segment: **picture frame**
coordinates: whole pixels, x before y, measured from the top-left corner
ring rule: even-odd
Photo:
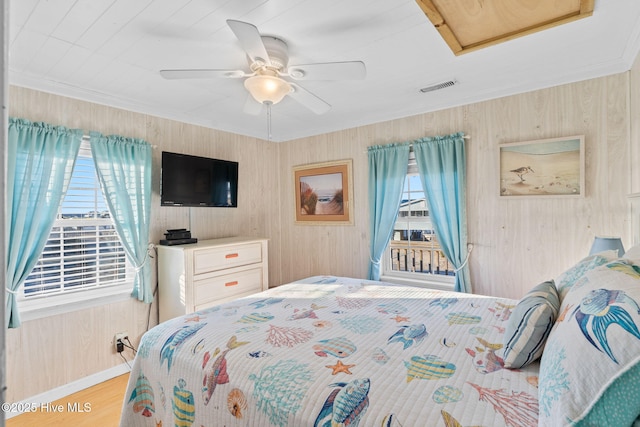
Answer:
[[[500,178],[499,196],[503,198],[559,197],[572,198],[585,198],[585,183],[584,166],[585,162],[584,135],[563,137],[502,144],[498,147],[499,180]]]
[[[299,224],[320,225],[353,225],[353,193],[352,170],[352,159],[296,166],[293,169],[295,200],[295,223]]]

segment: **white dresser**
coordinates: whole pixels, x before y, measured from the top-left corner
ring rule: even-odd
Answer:
[[[234,299],[268,289],[268,254],[267,239],[240,237],[231,237],[218,239],[202,240],[194,244],[170,246],[158,246],[158,280],[159,318],[160,322],[182,315],[210,307]]]

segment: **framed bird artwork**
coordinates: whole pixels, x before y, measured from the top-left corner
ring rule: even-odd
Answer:
[[[500,175],[500,197],[564,197],[579,198],[585,196],[584,160],[585,152],[584,145],[586,140],[583,135],[502,144],[498,147]]]

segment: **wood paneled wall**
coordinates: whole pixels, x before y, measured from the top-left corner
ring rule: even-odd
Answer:
[[[144,139],[156,147],[153,152],[152,241],[157,243],[169,228],[189,228],[195,238],[203,239],[240,235],[270,238],[270,282],[281,283],[278,265],[280,225],[278,146],[269,142],[63,97],[23,88],[11,87],[9,94],[9,115],[63,126]],[[123,360],[113,352],[111,343],[116,332],[127,331],[135,345],[146,329],[149,306],[132,300],[25,322],[20,328],[7,330],[7,401],[14,402],[41,393],[121,364]],[[239,161],[239,208],[210,208],[160,207],[159,191],[161,154],[162,150]],[[151,326],[157,324],[157,304],[151,306]]]
[[[463,131],[471,137],[467,142],[468,177],[467,188],[469,241],[475,245],[469,263],[474,293],[519,298],[539,282],[556,276],[588,253],[595,235],[620,235],[627,246],[630,241],[628,228],[629,158],[630,143],[629,72],[616,75],[532,92],[334,133],[282,143],[280,155],[283,171],[298,164],[352,158],[354,162],[354,199],[356,213],[354,226],[298,226],[293,224],[293,209],[285,209],[282,216],[282,266],[284,282],[314,274],[330,274],[367,277],[369,227],[367,187],[367,146]],[[586,197],[581,199],[553,198],[507,199],[499,198],[498,146],[503,143],[576,135],[586,135]],[[282,204],[293,207],[293,183],[289,180],[283,182]]]
[[[630,193],[640,193],[640,167],[636,166],[640,164],[640,54],[636,59],[634,64],[629,73],[630,95],[629,99],[630,105],[630,129],[629,160],[630,168],[629,175],[629,185]]]
[[[627,193],[640,191],[639,171],[634,166],[640,159],[637,140],[640,133],[640,66],[636,64],[630,72],[440,111],[277,144],[21,88],[10,88],[9,115],[71,127],[142,138],[157,146],[154,152],[153,240],[157,242],[168,228],[188,228],[200,239],[242,234],[269,238],[269,265],[271,286],[312,275],[325,274],[365,277],[368,269],[369,231],[367,185],[367,146],[463,131],[471,137],[467,142],[469,241],[476,245],[470,259],[472,284],[476,293],[518,298],[540,281],[556,276],[588,253],[594,235],[619,235],[630,244]],[[24,323],[21,328],[7,331],[8,385],[7,401],[17,401],[120,364],[122,360],[110,350],[113,333],[126,329],[137,340],[146,328],[148,306],[134,301],[127,301]],[[572,135],[583,134],[586,138],[586,197],[581,199],[501,199],[498,195],[498,146],[502,143]],[[164,150],[240,161],[239,209],[159,207],[160,152]],[[355,224],[351,226],[315,226],[294,224],[293,166],[349,158],[353,160]],[[151,324],[158,322],[153,314]]]

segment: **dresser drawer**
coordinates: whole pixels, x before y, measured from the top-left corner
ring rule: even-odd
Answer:
[[[262,284],[263,272],[261,267],[247,269],[229,274],[225,274],[216,276],[209,276],[205,278],[194,280],[194,300],[197,301],[197,305],[205,305],[212,301],[218,300],[243,294],[257,293],[262,291]]]
[[[193,260],[194,264],[194,274],[200,274],[212,271],[222,270],[233,267],[262,262],[262,251],[260,243],[251,243],[243,245],[237,245],[230,247],[212,248],[195,251]]]

